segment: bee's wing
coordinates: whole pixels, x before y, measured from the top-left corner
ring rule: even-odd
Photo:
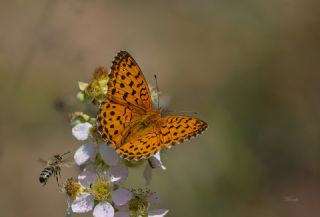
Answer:
[[[63,167],[70,167],[74,165],[76,163],[74,162],[66,162],[60,165]]]
[[[71,156],[67,158],[66,158],[61,161],[60,165],[64,167],[70,167],[75,164],[74,159],[73,161],[72,156]]]
[[[41,158],[38,158],[38,160],[39,162],[44,164],[47,165],[47,162],[49,162]]]

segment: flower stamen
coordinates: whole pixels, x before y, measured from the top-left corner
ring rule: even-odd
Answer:
[[[84,187],[74,178],[70,178],[66,180],[64,184],[64,190],[67,195],[72,199],[74,199],[84,191]]]
[[[91,185],[91,192],[94,197],[95,200],[99,202],[104,201],[111,200],[112,185],[110,181],[104,178],[98,178],[96,182]]]

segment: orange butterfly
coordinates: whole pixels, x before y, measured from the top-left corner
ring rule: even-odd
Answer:
[[[109,76],[107,97],[100,107],[97,122],[98,130],[105,141],[110,143],[123,158],[130,160],[136,160],[148,158],[164,148],[169,148],[172,146],[199,134],[207,128],[207,123],[196,118],[192,117],[177,115],[179,116],[161,116],[162,109],[160,108],[153,110],[150,92],[148,85],[140,68],[130,54],[125,51],[120,51],[113,62]]]

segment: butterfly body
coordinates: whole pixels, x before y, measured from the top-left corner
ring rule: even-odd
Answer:
[[[149,88],[140,68],[132,57],[126,51],[120,51],[113,62],[109,76],[107,98],[100,106],[97,122],[98,130],[104,140],[112,145],[121,156],[129,160],[136,160],[148,158],[162,149],[170,147],[199,134],[207,128],[207,123],[196,118],[182,115],[162,117],[162,109],[160,108],[153,110],[151,96]]]
[[[140,124],[147,127],[148,126],[157,122],[161,117],[161,109],[161,108],[154,111],[149,112],[146,114],[141,116],[141,122]]]

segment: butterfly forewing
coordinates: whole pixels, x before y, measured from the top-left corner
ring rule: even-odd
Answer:
[[[108,87],[108,97],[113,101],[123,105],[128,105],[134,110],[143,115],[145,112],[152,111],[152,103],[149,89],[146,81],[142,73],[140,68],[132,57],[128,53],[124,51],[120,51],[115,58],[115,59],[111,68],[111,72],[109,76]]]
[[[139,115],[135,113],[129,108],[119,104],[112,102],[107,98],[100,106],[100,110],[97,119],[97,123],[98,129],[102,137],[106,142],[110,142],[115,148],[121,143],[124,138],[125,134],[125,129],[128,128],[133,119],[138,117]]]

